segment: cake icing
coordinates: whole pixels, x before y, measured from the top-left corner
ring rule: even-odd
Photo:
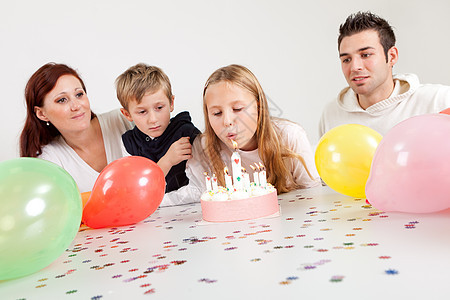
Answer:
[[[260,163],[255,163],[255,168],[252,165],[254,182],[250,182],[250,177],[244,168],[241,167],[241,161],[236,142],[232,140],[235,150],[231,156],[232,176],[228,173],[228,169],[225,165],[224,172],[226,187],[219,186],[216,175],[209,176],[207,172],[204,172],[205,178],[206,191],[201,195],[202,216],[205,221],[216,222],[229,222],[246,220],[264,217],[279,213],[277,194],[276,188],[267,182],[265,167]]]
[[[248,198],[252,197],[261,196],[272,193],[277,190],[268,182],[265,187],[259,186],[258,187],[255,183],[251,183],[250,189],[244,190],[238,190],[234,189],[231,191],[223,186],[219,186],[215,191],[211,190],[204,192],[201,197],[201,200],[206,201],[222,201],[239,200]]]

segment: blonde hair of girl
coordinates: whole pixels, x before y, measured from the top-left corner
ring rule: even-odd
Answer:
[[[205,94],[209,86],[224,81],[238,86],[249,92],[254,96],[257,103],[258,117],[257,121],[256,138],[258,146],[258,152],[266,169],[268,180],[277,189],[278,193],[283,193],[299,187],[295,182],[291,173],[287,167],[288,159],[298,159],[302,163],[310,178],[313,178],[308,169],[302,156],[294,152],[283,145],[275,129],[270,116],[267,100],[264,92],[260,84],[255,76],[250,70],[243,66],[233,64],[216,70],[208,79],[204,87],[203,94],[203,106],[205,122],[206,154],[212,168],[212,172],[216,174],[218,178],[219,184],[225,186],[225,181],[223,172],[225,165],[220,155],[221,147],[221,141],[215,133],[210,124],[205,98]],[[287,185],[288,181],[293,182],[294,186],[290,189]]]

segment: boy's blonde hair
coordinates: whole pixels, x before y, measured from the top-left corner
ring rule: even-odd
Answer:
[[[150,66],[142,62],[131,67],[119,76],[115,80],[117,97],[123,108],[128,110],[128,106],[131,101],[135,101],[139,104],[147,92],[155,93],[162,88],[172,105],[173,97],[170,80],[167,75],[159,68],[155,66]]]
[[[299,159],[310,177],[312,178],[303,158],[299,154],[295,153],[282,144],[280,138],[276,132],[269,113],[268,103],[264,92],[256,77],[250,70],[243,66],[237,65],[229,65],[215,71],[208,79],[204,87],[203,96],[203,106],[205,122],[206,154],[209,160],[214,173],[216,174],[221,185],[225,186],[225,181],[223,171],[225,165],[220,156],[220,141],[210,124],[209,117],[205,100],[205,95],[209,86],[224,81],[234,84],[250,92],[255,98],[257,105],[258,114],[256,136],[258,147],[258,152],[267,170],[268,181],[276,187],[278,192],[283,193],[300,186],[287,187],[288,180],[295,184],[293,177],[286,165],[289,159]]]

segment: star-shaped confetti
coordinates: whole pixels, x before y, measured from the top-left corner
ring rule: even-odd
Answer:
[[[393,269],[389,269],[385,271],[386,274],[391,275],[397,275],[399,272],[397,270]]]

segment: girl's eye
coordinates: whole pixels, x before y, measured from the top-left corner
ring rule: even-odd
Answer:
[[[64,97],[59,99],[55,102],[59,103],[63,103],[67,101],[68,100]]]
[[[213,112],[212,115],[215,116],[220,116],[221,114],[221,112]]]
[[[243,108],[234,108],[233,111],[236,112],[240,112]]]
[[[155,109],[157,110],[161,110],[164,106],[159,106]]]
[[[80,92],[76,94],[76,96],[77,98],[81,98],[84,94],[84,92]]]
[[[138,111],[138,114],[145,114],[146,111],[144,110],[140,110],[142,111]]]

